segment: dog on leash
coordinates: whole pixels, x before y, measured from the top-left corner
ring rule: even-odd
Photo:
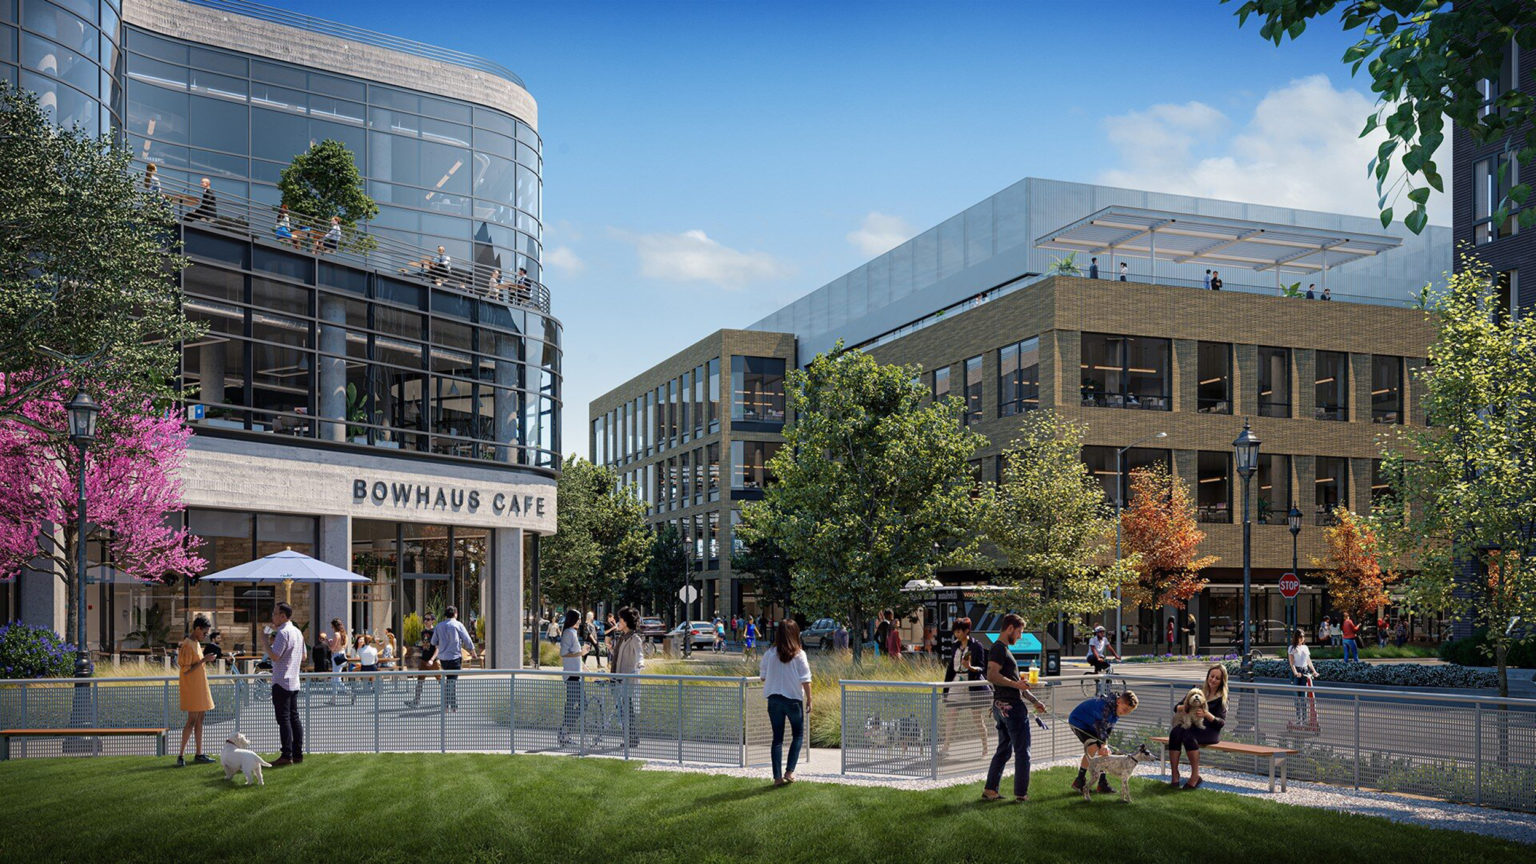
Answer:
[[[1120,781],[1120,799],[1127,803],[1131,802],[1129,781],[1140,762],[1153,760],[1153,755],[1144,744],[1138,747],[1136,751],[1126,755],[1097,756],[1089,758],[1086,781],[1083,785],[1082,794],[1085,801],[1091,800],[1090,791],[1101,779],[1107,775],[1118,777]]]
[[[914,715],[885,720],[876,714],[866,718],[864,726],[866,740],[873,746],[899,750],[904,756],[910,748],[924,746],[927,742],[924,727]]]
[[[250,749],[250,743],[247,737],[237,731],[227,739],[221,751],[221,760],[226,780],[232,779],[236,772],[245,774],[245,785],[250,785],[253,779],[257,785],[264,785],[263,768],[273,766],[263,760],[261,756]]]
[[[1188,693],[1183,702],[1184,712],[1174,712],[1174,725],[1187,729],[1192,727],[1201,730],[1205,728],[1204,718],[1198,713],[1207,708],[1207,698],[1202,687],[1194,687]]]

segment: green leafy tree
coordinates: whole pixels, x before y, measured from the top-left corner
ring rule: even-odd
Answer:
[[[958,401],[931,403],[915,368],[883,365],[859,351],[844,351],[840,342],[831,352],[818,355],[807,370],[790,372],[788,384],[794,423],[786,432],[786,445],[768,463],[777,481],[765,490],[765,500],[745,506],[739,532],[749,545],[772,539],[795,564],[794,598],[803,613],[840,618],[856,633],[877,609],[905,604],[901,589],[909,579],[930,577],[939,566],[974,562],[976,513],[969,462],[982,438],[958,424]],[[861,640],[855,639],[856,660]]]
[[[92,137],[77,129],[57,130],[35,97],[0,80],[0,373],[21,373],[0,390],[0,418],[25,420],[19,410],[31,400],[54,390],[65,377],[103,391],[148,396],[162,403],[173,396],[181,341],[194,338],[201,330],[181,312],[179,287],[169,275],[187,264],[173,250],[176,222],[165,199],[142,188],[131,170],[129,153],[108,136]]]
[[[558,502],[557,533],[540,537],[542,590],[553,604],[591,610],[596,601],[618,597],[633,578],[645,569],[651,551],[651,535],[645,525],[645,506],[626,490],[620,488],[614,472],[573,455],[565,461],[557,487]]]
[[[1443,292],[1434,294],[1433,319],[1438,323],[1438,337],[1429,350],[1429,365],[1418,374],[1422,404],[1435,425],[1395,427],[1395,437],[1387,442],[1383,470],[1391,493],[1373,507],[1372,520],[1394,571],[1410,573],[1405,581],[1411,601],[1420,609],[1443,610],[1486,628],[1502,696],[1508,693],[1506,661],[1511,645],[1536,637],[1536,513],[1536,318],[1503,315],[1488,266],[1467,255]]]
[[[1365,66],[1379,101],[1365,123],[1361,138],[1381,130],[1387,135],[1367,169],[1377,181],[1383,226],[1394,221],[1394,203],[1404,194],[1411,207],[1402,222],[1416,234],[1427,225],[1426,203],[1432,190],[1444,193],[1443,179],[1432,157],[1445,138],[1447,118],[1483,145],[1503,141],[1507,152],[1522,165],[1521,178],[1536,177],[1536,108],[1530,95],[1509,87],[1487,106],[1482,82],[1500,79],[1502,59],[1512,40],[1525,48],[1536,43],[1536,4],[1526,0],[1483,0],[1456,3],[1426,0],[1241,0],[1236,13],[1241,27],[1251,16],[1261,20],[1260,35],[1275,44],[1300,38],[1310,22],[1337,14],[1345,32],[1360,31],[1359,40],[1342,56],[1354,75]],[[1495,225],[1530,198],[1531,183],[1512,184],[1496,205]],[[1536,208],[1526,208],[1519,216],[1522,227],[1536,226]],[[1506,164],[1500,172],[1503,186],[1513,179]],[[1391,179],[1394,165],[1402,170],[1396,179]]]
[[[732,555],[732,568],[734,572],[753,576],[758,598],[786,613],[792,608],[793,595],[792,562],[785,550],[769,535],[743,545],[743,550]]]
[[[1084,428],[1047,410],[1028,414],[1019,435],[1005,451],[1003,481],[985,492],[981,530],[996,552],[994,581],[1011,588],[1004,603],[1036,627],[1060,615],[1074,616],[1102,610],[1106,595],[1115,585],[1134,577],[1134,558],[1113,564],[1114,517],[1102,485],[1089,471],[1081,456]]]
[[[278,186],[281,193],[281,202],[298,218],[313,219],[317,223],[310,228],[323,230],[334,216],[338,218],[343,229],[342,247],[359,252],[371,250],[376,244],[372,237],[356,232],[357,222],[374,219],[378,213],[378,206],[367,194],[353,154],[342,142],[326,139],[312,145],[306,153],[297,154],[281,174]]]
[[[646,565],[633,576],[622,595],[625,602],[643,607],[650,613],[660,614],[673,608],[677,600],[677,592],[689,574],[689,562],[685,546],[674,522],[666,522],[656,525],[649,538],[650,552]]]

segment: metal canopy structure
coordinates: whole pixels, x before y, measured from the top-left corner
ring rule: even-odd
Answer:
[[[1037,248],[1074,252],[1095,256],[1150,259],[1155,279],[1156,261],[1262,271],[1283,270],[1322,273],[1331,268],[1400,247],[1400,237],[1261,222],[1249,220],[1112,205],[1037,238]]]

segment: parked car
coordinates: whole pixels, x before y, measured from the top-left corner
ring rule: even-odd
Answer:
[[[667,634],[667,627],[659,616],[646,616],[641,618],[638,632],[642,639],[649,641],[658,641]]]
[[[808,649],[830,650],[834,644],[834,637],[838,627],[834,619],[828,618],[817,619],[801,633],[803,645]]]
[[[702,649],[707,649],[713,646],[715,638],[715,630],[712,621],[691,621],[686,626],[690,634],[690,640],[695,650]],[[680,624],[664,635],[673,640],[674,645],[681,646],[685,625]]]

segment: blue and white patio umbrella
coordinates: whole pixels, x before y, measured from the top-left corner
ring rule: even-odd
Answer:
[[[288,549],[202,577],[197,581],[255,583],[281,583],[286,587],[287,599],[291,601],[291,587],[294,582],[315,583],[368,583],[372,581],[366,577],[324,562],[302,553]]]

